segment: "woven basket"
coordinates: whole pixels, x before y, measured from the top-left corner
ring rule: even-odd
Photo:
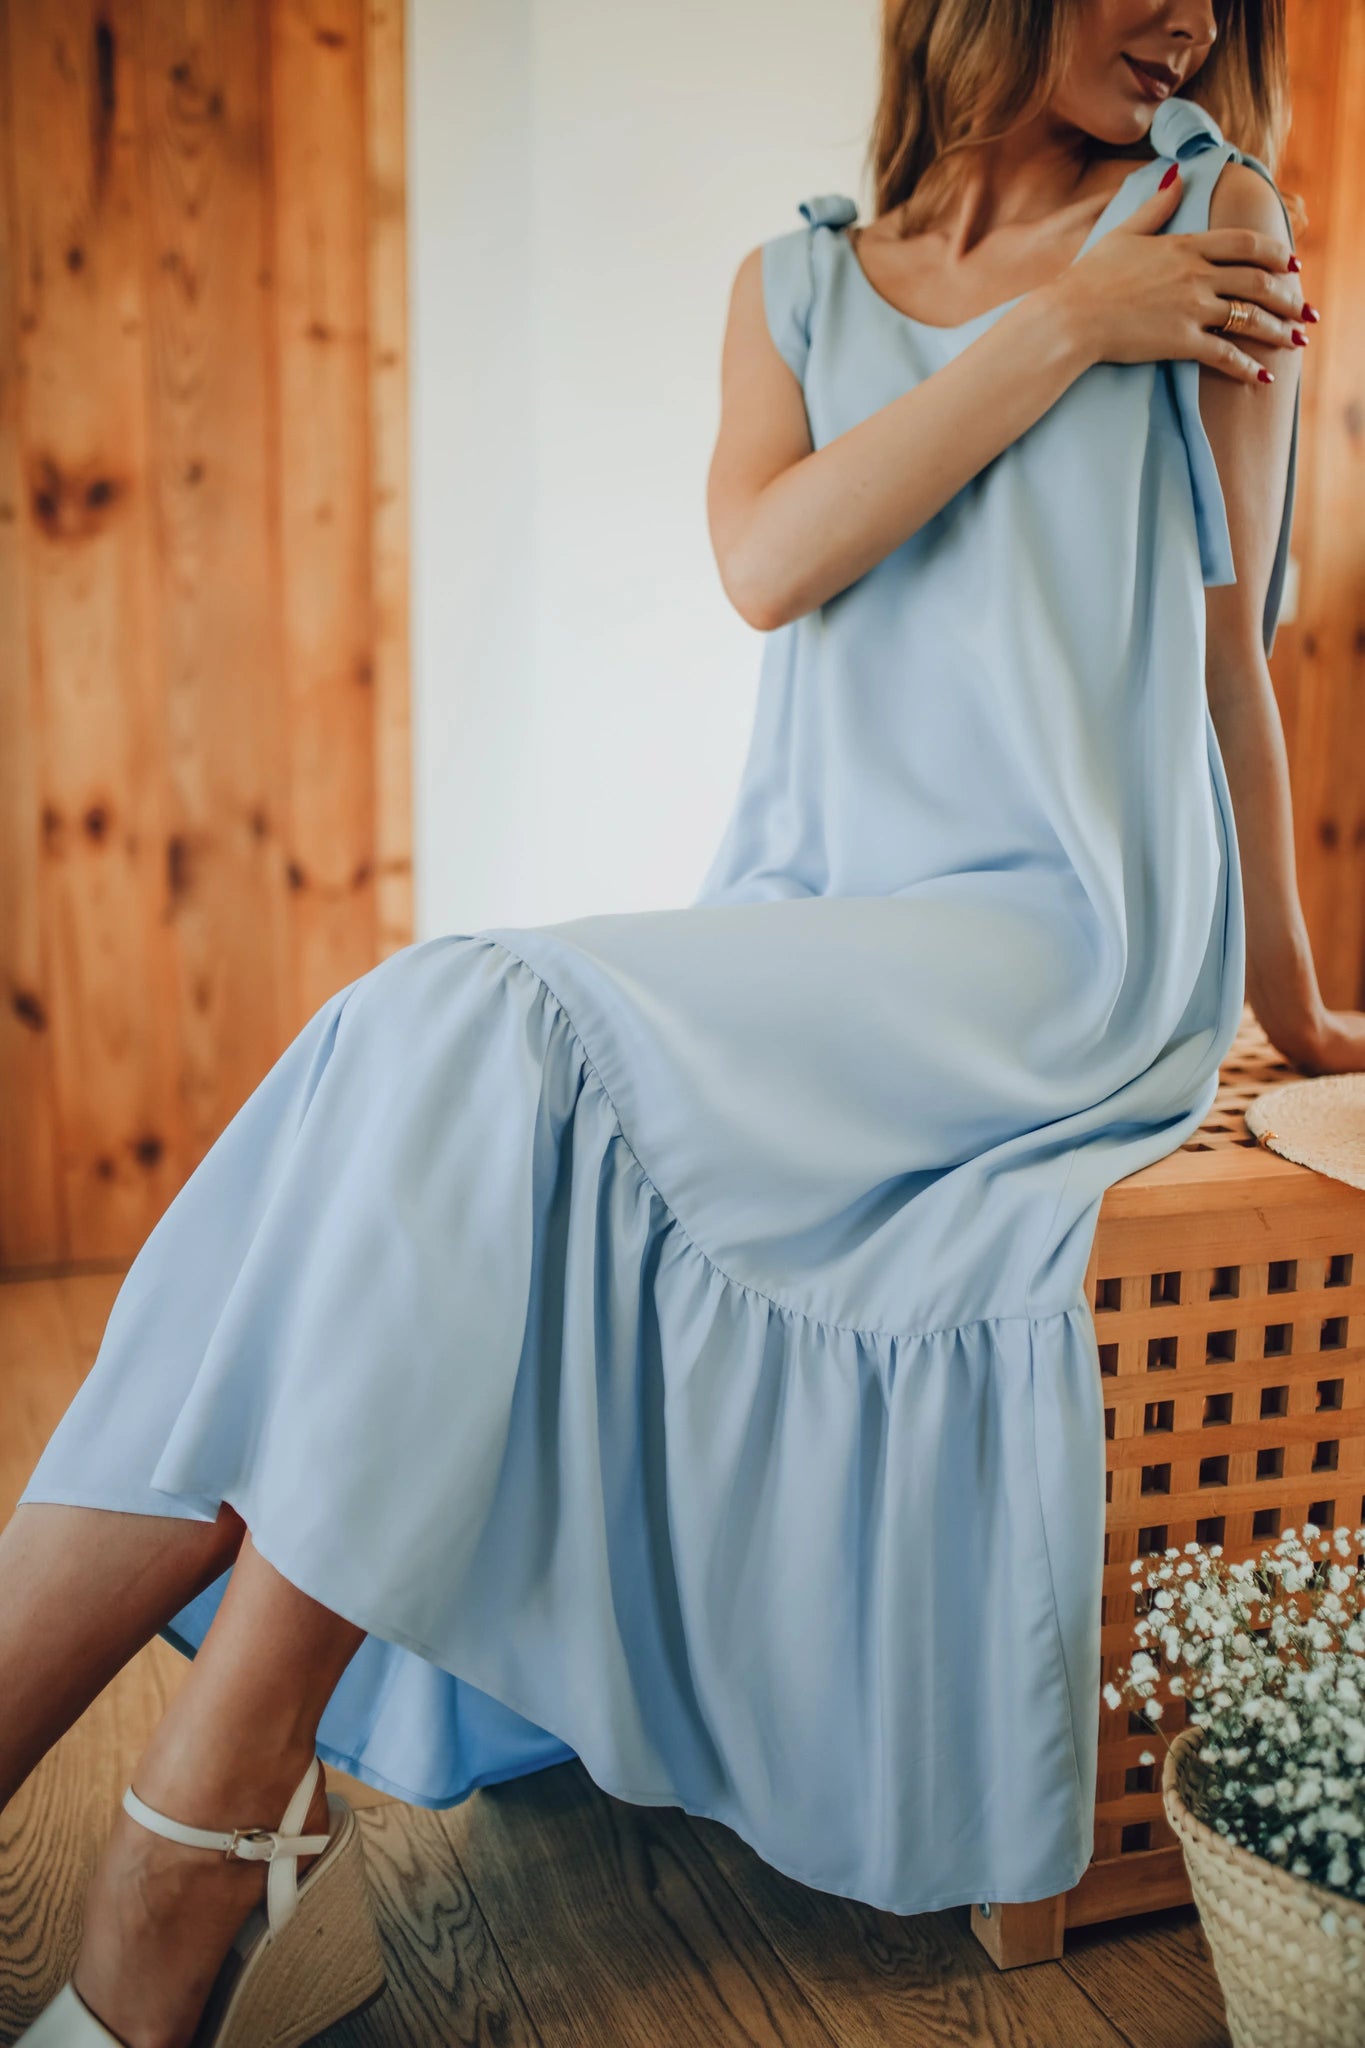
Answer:
[[[1361,2048],[1365,2041],[1365,1906],[1300,1878],[1234,1844],[1196,1816],[1203,1779],[1197,1748],[1204,1730],[1188,1727],[1174,1739],[1164,1761],[1162,1788],[1166,1818],[1180,1840],[1194,1898],[1220,1980],[1233,2048]],[[1324,1933],[1319,1917],[1330,1907],[1336,1915],[1336,1932]]]

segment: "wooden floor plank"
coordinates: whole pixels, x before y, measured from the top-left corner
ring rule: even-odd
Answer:
[[[445,1827],[546,2048],[727,2048],[832,2048],[837,2043],[726,1891],[699,1885],[696,1856],[678,1853],[669,1811],[606,1798],[576,1760],[488,1789],[448,1813]]]
[[[69,1974],[80,1935],[81,1900],[135,1762],[188,1668],[186,1660],[159,1640],[140,1652],[101,1693],[74,1728],[57,1743],[0,1816],[0,2039],[8,2039],[36,2016]]]
[[[79,1354],[73,1342],[65,1297],[66,1281],[48,1279],[0,1284],[0,1373],[2,1377],[4,1426],[0,1431],[0,1503],[7,1518],[46,1440],[89,1367],[90,1358]]]
[[[78,1380],[84,1377],[95,1359],[109,1314],[126,1275],[125,1270],[84,1272],[49,1282],[56,1291],[70,1349],[70,1360]]]
[[[367,1811],[362,1820],[366,1858],[375,1898],[388,1975],[387,1991],[374,2006],[328,2033],[328,2048],[391,2048],[395,2042],[436,2043],[451,2048],[545,2048],[526,2011],[455,1852],[446,1816],[389,1802],[382,1810]]]
[[[1194,1905],[1185,1905],[1111,1924],[1079,1929],[1069,1935],[1061,1966],[1121,2031],[1134,2048],[1230,2048],[1224,2008],[1210,1954]]]
[[[1081,1988],[1055,1962],[999,1973],[969,1931],[967,1907],[905,1918],[801,1885],[767,1866],[732,1830],[717,1823],[683,1816],[678,1823],[689,1828],[842,2048],[978,2048],[1132,2048],[1122,2033],[1105,2019]]]

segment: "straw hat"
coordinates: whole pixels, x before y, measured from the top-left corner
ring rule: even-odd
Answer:
[[[1245,1110],[1247,1126],[1265,1146],[1286,1158],[1365,1190],[1365,1073],[1357,1072],[1316,1077],[1275,1086],[1255,1097]]]

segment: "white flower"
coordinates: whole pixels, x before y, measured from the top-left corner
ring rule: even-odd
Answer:
[[[1150,1724],[1161,1720],[1165,1698],[1189,1700],[1188,1722],[1201,1731],[1203,1819],[1231,1842],[1351,1899],[1365,1903],[1365,1567],[1365,1528],[1324,1533],[1311,1523],[1288,1531],[1255,1557],[1225,1560],[1223,1546],[1192,1543],[1145,1560],[1145,1582],[1153,1595],[1147,1612],[1134,1623],[1131,1663],[1103,1693],[1109,1706],[1136,1706]],[[1142,1750],[1144,1767],[1156,1762],[1152,1750]]]

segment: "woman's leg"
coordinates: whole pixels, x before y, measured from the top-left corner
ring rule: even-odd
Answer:
[[[133,1787],[147,1803],[185,1822],[214,1829],[277,1826],[288,1799],[313,1757],[321,1712],[366,1633],[301,1592],[259,1555],[247,1533],[217,1613],[186,1678],[133,1773]],[[87,1897],[82,1944],[74,1974],[76,1989],[108,2027],[138,2048],[185,2048],[236,1929],[265,1892],[267,1866],[169,1842],[120,1812]],[[328,1832],[325,1780],[321,1775],[302,1832]]]
[[[0,1719],[0,1785],[12,1792],[57,1737],[156,1630],[236,1559],[218,1611],[178,1693],[131,1776],[135,1790],[152,1806],[188,1823],[217,1828],[275,1826],[313,1754],[320,1713],[365,1634],[295,1588],[257,1553],[239,1517],[226,1504],[214,1524],[32,1503],[19,1508],[0,1537],[0,1669],[6,1672],[6,1711]],[[87,1895],[82,1942],[74,1974],[77,1990],[104,2023],[136,2048],[184,2048],[236,1928],[264,1895],[267,1867],[175,1844],[146,1830],[120,1809]],[[321,1775],[302,1832],[328,1832],[325,1780]]]
[[[245,1530],[241,1519],[225,1504],[214,1523],[35,1502],[20,1506],[0,1535],[0,1672],[4,1673],[4,1711],[0,1718],[0,1810],[51,1746],[120,1669],[185,1605],[234,1561]]]

